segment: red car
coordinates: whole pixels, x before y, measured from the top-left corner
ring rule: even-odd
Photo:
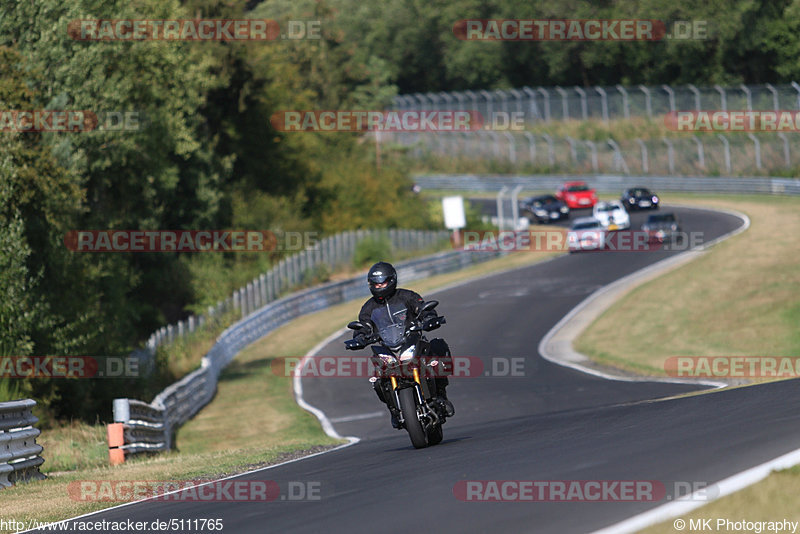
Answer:
[[[574,181],[572,182],[566,182],[558,187],[555,195],[558,199],[563,201],[570,209],[583,208],[592,208],[597,202],[598,198],[595,190],[590,188],[584,181]]]

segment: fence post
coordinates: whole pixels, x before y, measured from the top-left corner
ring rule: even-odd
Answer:
[[[780,132],[776,135],[783,141],[783,148],[785,164],[788,169],[791,165],[790,158],[790,152],[788,139],[785,133]]]
[[[591,153],[591,161],[593,170],[596,172],[598,171],[598,161],[597,148],[595,143],[588,140],[584,142],[590,147]]]
[[[609,120],[608,107],[607,94],[605,90],[601,87],[596,87],[595,89],[601,96],[601,103],[602,117],[605,124],[608,124]]]
[[[486,100],[487,120],[486,118],[488,124],[492,124],[493,120],[493,98],[492,94],[485,90],[480,90],[479,92]]]
[[[630,113],[628,93],[622,85],[618,84],[615,86],[622,96],[623,102],[623,111],[625,119],[630,119]]]
[[[529,152],[530,160],[532,163],[535,159],[536,153],[535,137],[531,133],[526,131],[523,134],[529,142]]]
[[[652,110],[651,93],[649,89],[643,85],[638,85],[639,89],[645,94],[646,110],[648,118],[652,118]]]
[[[576,146],[575,145],[575,140],[569,136],[565,136],[565,138],[568,143],[570,147],[570,151],[573,165],[577,167],[578,163]]]
[[[579,94],[581,101],[581,107],[582,117],[584,121],[588,119],[588,105],[586,96],[586,92],[579,86],[575,86],[574,89]]]
[[[648,154],[646,145],[642,139],[638,138],[635,140],[640,147],[641,151],[642,169],[644,173],[648,173],[649,171]]]
[[[630,171],[621,152],[621,150],[619,146],[613,139],[609,138],[607,142],[611,147],[614,151],[614,170],[617,171],[621,168],[626,175],[630,175]]]
[[[752,111],[752,97],[750,89],[745,85],[744,84],[740,84],[740,86],[742,90],[745,94],[746,95],[747,111]]]
[[[731,160],[729,143],[726,137],[722,134],[718,134],[718,138],[723,142],[724,150],[724,158],[727,172],[730,173],[731,171]]]
[[[696,86],[692,84],[688,84],[688,88],[693,92],[694,96],[695,104],[695,108],[697,112],[701,111],[701,97],[699,89]]]
[[[665,137],[662,137],[662,141],[667,145],[668,149],[668,159],[669,173],[674,175],[674,150],[673,145],[671,141]]]
[[[693,135],[692,138],[695,142],[697,146],[698,156],[698,161],[701,168],[704,169],[706,168],[705,164],[704,155],[704,148],[702,142],[698,137]]]
[[[725,89],[721,87],[721,86],[717,84],[718,85],[714,85],[714,89],[715,89],[719,92],[720,96],[721,108],[722,111],[727,111],[727,102]]]
[[[569,109],[568,105],[567,94],[565,90],[559,86],[555,86],[555,90],[558,92],[562,99],[562,120],[569,120]]]
[[[515,139],[511,133],[507,131],[503,131],[504,134],[508,142],[509,150],[509,158],[512,164],[516,164],[516,153],[515,146],[516,142]]]
[[[550,99],[549,94],[545,88],[539,86],[538,91],[543,94],[544,100],[544,112],[545,122],[551,122],[551,118]]]
[[[778,111],[779,109],[778,93],[774,86],[766,82],[765,87],[772,93],[773,99],[773,107],[775,111]]]
[[[537,104],[536,103],[536,92],[528,86],[524,86],[523,90],[528,97],[529,97],[530,103],[529,107],[531,112],[531,120],[526,122],[532,123],[534,119],[540,119],[541,117],[539,113]]]
[[[675,112],[676,110],[674,91],[673,92],[672,88],[663,83],[662,88],[668,95],[670,108],[670,112]]]
[[[553,140],[551,136],[547,134],[542,134],[542,136],[548,144],[548,160],[551,167],[555,165],[555,157],[554,144]]]
[[[751,133],[748,133],[747,135],[749,139],[753,141],[755,150],[755,158],[756,168],[761,171],[762,167],[761,156],[760,144],[759,140]]]

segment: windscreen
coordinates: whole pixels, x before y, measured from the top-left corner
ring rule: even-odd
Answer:
[[[371,319],[376,326],[379,336],[387,346],[395,347],[401,344],[405,333],[405,325],[407,313],[407,308],[402,304],[387,304],[371,312]]]

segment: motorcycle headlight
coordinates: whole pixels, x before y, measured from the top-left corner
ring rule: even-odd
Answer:
[[[657,196],[653,196],[652,198],[652,202],[654,203],[658,203],[659,202],[659,198]]]
[[[401,362],[402,361],[406,361],[409,360],[413,358],[415,354],[415,345],[412,345],[402,352],[399,358]]]
[[[560,209],[561,214],[562,213],[566,213],[568,212],[568,208],[566,206],[562,206]]]

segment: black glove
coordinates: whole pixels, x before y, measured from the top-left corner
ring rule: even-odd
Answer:
[[[353,339],[345,341],[346,349],[351,350],[358,350],[364,348],[367,344],[368,338],[365,334],[361,333],[355,333]]]
[[[440,326],[444,321],[444,317],[432,316],[423,320],[423,330],[430,331],[440,327]]]

